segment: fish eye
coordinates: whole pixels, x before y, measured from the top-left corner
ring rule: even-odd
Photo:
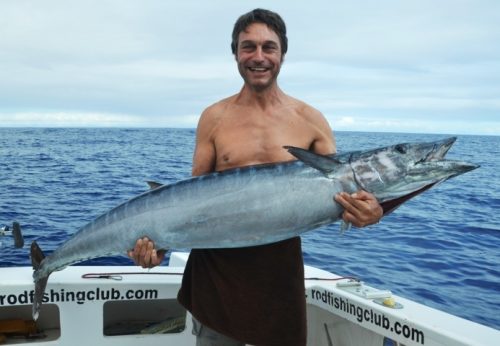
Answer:
[[[399,144],[395,146],[395,150],[402,154],[406,154],[407,150],[406,151],[406,146],[402,145],[403,144]]]

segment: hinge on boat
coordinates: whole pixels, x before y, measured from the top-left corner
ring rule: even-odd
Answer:
[[[21,232],[21,228],[18,222],[13,222],[12,229],[12,231],[8,226],[4,226],[0,228],[0,236],[3,236],[12,235],[14,240],[14,244],[16,248],[22,248],[24,245],[24,240],[23,236]]]

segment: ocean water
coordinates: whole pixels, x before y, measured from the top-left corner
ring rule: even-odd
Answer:
[[[305,263],[339,274],[359,277],[369,285],[385,289],[427,305],[500,330],[500,197],[500,136],[458,136],[458,140],[447,157],[480,164],[481,168],[446,182],[411,200],[377,224],[363,229],[353,229],[341,236],[338,223],[302,235]],[[195,131],[188,129],[80,129],[0,128],[0,226],[17,221],[21,224],[26,243],[23,249],[15,249],[10,238],[0,236],[0,266],[30,266],[28,245],[35,239],[46,253],[50,253],[83,225],[118,204],[146,190],[146,180],[171,183],[190,176]],[[336,135],[339,152],[370,148],[403,142],[435,140],[448,136],[437,135],[339,132]],[[86,265],[117,265],[132,264],[128,257],[118,256],[87,261]]]

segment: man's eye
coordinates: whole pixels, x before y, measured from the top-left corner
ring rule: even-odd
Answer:
[[[243,50],[248,51],[254,49],[254,46],[250,45],[242,45],[240,48]]]
[[[274,45],[267,45],[263,46],[263,49],[266,51],[273,51],[277,49],[278,48]]]

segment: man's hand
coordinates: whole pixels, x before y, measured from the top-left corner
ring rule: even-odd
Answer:
[[[150,268],[154,267],[158,265],[163,261],[166,251],[164,250],[156,250],[155,246],[153,241],[146,237],[144,237],[137,240],[136,244],[133,250],[129,250],[127,253],[129,257],[133,260],[135,264],[140,266],[143,268]]]
[[[350,195],[344,191],[335,196],[335,201],[342,205],[345,210],[342,217],[345,222],[350,223],[357,227],[364,227],[379,222],[383,215],[383,210],[374,195],[365,191],[361,190]]]

